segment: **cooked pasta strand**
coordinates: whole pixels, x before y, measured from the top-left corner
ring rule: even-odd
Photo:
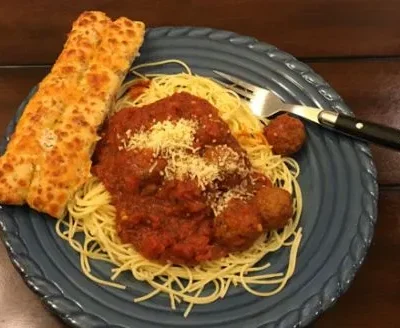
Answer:
[[[115,109],[117,111],[125,107],[139,107],[169,96],[178,91],[184,91],[207,100],[218,109],[222,119],[226,121],[235,137],[247,152],[253,167],[269,177],[274,184],[289,191],[293,196],[294,216],[282,230],[265,233],[248,249],[242,252],[230,254],[224,258],[199,264],[193,268],[183,265],[161,264],[147,260],[131,246],[120,242],[115,225],[115,210],[111,204],[111,197],[101,182],[95,178],[91,178],[75,196],[68,206],[69,215],[57,223],[56,230],[58,235],[69,242],[72,248],[80,253],[82,272],[95,282],[119,288],[124,287],[114,282],[122,272],[131,272],[135,279],[147,282],[153,289],[144,296],[134,298],[135,303],[145,301],[163,292],[169,296],[171,307],[175,308],[177,303],[184,302],[188,304],[184,316],[188,315],[194,305],[211,303],[225,296],[231,286],[241,286],[254,295],[267,297],[280,292],[294,273],[297,255],[302,237],[302,230],[298,227],[302,208],[302,198],[300,188],[296,178],[301,170],[295,160],[274,155],[262,134],[263,125],[240,100],[238,96],[209,79],[192,74],[188,65],[176,60],[166,61],[138,66],[134,70],[149,66],[162,65],[170,63],[181,64],[185,72],[174,75],[153,74],[150,88],[133,102],[127,97],[118,102]],[[274,272],[271,263],[259,263],[266,255],[284,248],[289,250],[287,270],[283,272]],[[113,263],[115,267],[110,274],[110,281],[99,280],[90,273],[90,259],[102,260]],[[85,238],[83,242],[78,241],[78,235],[83,232]],[[263,286],[274,286],[273,290],[264,291]]]

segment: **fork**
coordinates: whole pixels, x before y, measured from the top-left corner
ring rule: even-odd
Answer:
[[[216,75],[231,83],[227,83],[217,79],[216,82],[237,93],[247,103],[254,114],[259,117],[271,118],[280,113],[284,112],[288,112],[320,125],[355,138],[374,143],[393,149],[400,150],[400,130],[383,125],[359,119],[330,110],[323,109],[312,107],[283,103],[272,91],[259,87],[230,75],[219,71],[213,70]]]

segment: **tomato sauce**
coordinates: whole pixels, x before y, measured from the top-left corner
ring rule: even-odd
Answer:
[[[136,82],[128,89],[127,93],[132,101],[136,99],[142,94],[150,87],[151,81],[149,80],[140,80]]]
[[[130,243],[146,258],[163,262],[193,265],[208,260],[220,258],[235,249],[236,245],[222,244],[217,241],[215,235],[215,216],[207,200],[207,191],[201,190],[195,180],[166,180],[163,176],[163,171],[167,164],[167,159],[156,157],[151,149],[137,149],[129,150],[121,149],[121,136],[126,135],[127,131],[132,134],[148,129],[155,123],[167,120],[174,121],[184,118],[198,121],[198,128],[196,132],[194,146],[199,148],[201,153],[209,145],[227,145],[242,156],[246,156],[244,151],[232,135],[226,123],[219,118],[217,109],[203,99],[181,92],[140,108],[126,108],[112,116],[105,124],[101,140],[95,150],[93,172],[104,184],[112,196],[112,201],[117,210],[116,224],[119,237],[123,243]],[[224,188],[237,183],[237,178],[230,182],[225,180]],[[260,235],[261,231],[251,234],[251,242]],[[249,217],[257,219],[257,214],[245,214]],[[245,211],[249,211],[247,203]],[[246,247],[250,246],[247,239]]]

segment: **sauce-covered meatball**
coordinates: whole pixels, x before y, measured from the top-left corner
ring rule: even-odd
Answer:
[[[243,156],[228,146],[226,145],[219,145],[215,146],[211,146],[206,148],[203,155],[203,158],[212,163],[216,165],[224,172],[228,174],[236,173],[241,169],[245,168],[246,164]]]
[[[118,186],[119,192],[137,193],[144,195],[153,194],[157,190],[157,186],[162,182],[162,177],[161,173],[165,168],[167,164],[166,160],[162,158],[155,159],[153,156],[153,151],[149,149],[144,149],[140,152],[131,152],[136,155],[127,158],[123,165],[119,166],[120,175],[118,178]],[[106,167],[100,166],[95,166],[93,170],[94,174],[109,177],[110,175]]]
[[[262,232],[262,227],[261,220],[256,208],[247,202],[237,199],[232,199],[222,213],[215,218],[215,237],[218,243],[227,246],[231,249],[236,250],[244,249],[253,243]]]
[[[255,203],[258,208],[261,215],[262,223],[264,229],[268,230],[279,229],[284,227],[292,216],[293,215],[292,198],[289,192],[281,188],[275,187],[261,187],[257,192],[254,199]]]
[[[266,126],[264,130],[264,134],[268,142],[272,147],[274,154],[287,156],[295,153],[300,150],[305,141],[306,135],[304,124],[298,119],[290,116],[286,114],[277,117],[270,122],[268,126]]]
[[[189,216],[194,213],[207,212],[208,207],[206,203],[205,198],[197,184],[192,180],[180,181],[182,180],[171,180],[165,182],[157,195],[158,198],[165,199],[169,199],[175,205],[174,210],[177,215],[184,216],[186,215]]]
[[[250,164],[246,160],[245,156],[241,153],[239,153],[230,147],[226,145],[218,145],[216,146],[210,146],[206,148],[203,154],[203,158],[209,162],[217,165],[223,177],[224,178],[217,181],[214,181],[213,185],[209,186],[209,189],[229,190],[231,188],[241,183],[243,179],[248,173]]]

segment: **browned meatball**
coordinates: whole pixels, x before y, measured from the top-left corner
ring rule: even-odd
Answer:
[[[215,218],[215,237],[218,242],[231,250],[239,250],[244,249],[251,245],[260,235],[262,232],[262,227],[261,220],[256,208],[250,204],[242,200],[236,199],[232,199],[222,213]]]
[[[292,198],[289,192],[281,188],[275,187],[261,187],[256,194],[254,199],[257,207],[261,215],[263,228],[268,230],[279,229],[284,227],[292,216],[293,215]]]
[[[287,156],[295,153],[300,150],[305,141],[306,136],[304,124],[298,119],[290,116],[286,114],[279,116],[272,120],[268,126],[264,130],[264,134],[268,142],[272,147],[274,154],[282,155]]]

